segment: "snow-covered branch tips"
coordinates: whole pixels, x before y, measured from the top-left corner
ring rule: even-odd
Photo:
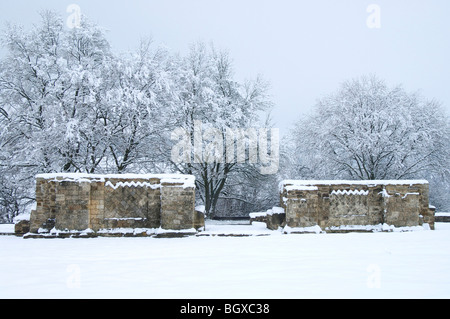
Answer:
[[[277,174],[279,167],[279,129],[273,128],[249,128],[245,129],[241,128],[232,128],[226,127],[222,129],[215,128],[209,125],[206,125],[199,121],[194,121],[194,126],[190,129],[179,127],[174,130],[171,135],[171,140],[179,142],[172,147],[171,154],[171,159],[174,163],[181,164],[200,164],[211,163],[242,164],[246,163],[258,165],[261,174],[266,175]]]

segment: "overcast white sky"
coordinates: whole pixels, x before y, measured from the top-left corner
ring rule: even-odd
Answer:
[[[285,131],[302,113],[310,110],[317,98],[336,90],[342,81],[366,74],[376,74],[392,85],[401,83],[409,91],[421,90],[423,95],[441,101],[450,114],[450,89],[449,85],[450,63],[450,0],[328,0],[310,1],[288,0],[166,0],[162,1],[150,0],[89,0],[20,0],[6,1],[2,0],[0,6],[0,21],[2,28],[6,21],[22,24],[27,27],[40,20],[38,12],[42,9],[50,9],[60,13],[66,19],[70,14],[65,11],[70,4],[77,4],[88,18],[107,29],[111,44],[116,51],[132,50],[138,46],[141,37],[151,36],[156,44],[164,44],[174,52],[185,52],[191,43],[198,40],[211,41],[219,48],[227,49],[233,59],[238,79],[253,78],[260,73],[271,83],[273,99],[276,105],[274,112],[275,126]],[[369,4],[376,4],[380,9],[380,28],[369,28],[366,22],[371,13],[366,12]]]

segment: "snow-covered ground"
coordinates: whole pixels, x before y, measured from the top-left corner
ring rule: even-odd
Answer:
[[[0,298],[168,298],[172,299],[261,298],[289,299],[294,298],[450,298],[450,223],[438,223],[435,231],[417,231],[411,232],[283,235],[279,232],[267,231],[260,222],[253,225],[230,225],[226,223],[208,224],[205,234],[231,233],[256,235],[248,237],[231,237],[209,236],[178,238],[105,238],[83,239],[24,239],[13,236],[0,236]]]

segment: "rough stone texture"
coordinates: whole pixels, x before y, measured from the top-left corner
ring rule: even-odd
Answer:
[[[281,227],[284,227],[286,218],[286,214],[272,214],[266,216],[265,221],[268,229],[273,230],[278,230],[280,226]]]
[[[204,212],[196,210],[195,209],[194,222],[194,228],[198,230],[198,229],[203,228],[204,230],[205,224],[205,217]]]
[[[195,194],[193,188],[188,189],[184,189],[176,185],[164,184],[161,190],[161,227],[164,229],[180,230],[185,229],[195,228]]]
[[[308,227],[317,225],[319,218],[319,195],[317,190],[294,190],[288,193],[289,198],[288,203],[285,209],[286,213],[286,225],[290,227],[299,227],[296,225],[304,225],[301,227]]]
[[[97,181],[91,183],[90,199],[89,205],[90,221],[90,228],[95,231],[97,231],[105,227],[108,228],[107,222],[105,219],[105,195],[106,191],[104,182]]]
[[[34,233],[38,232],[39,228],[49,229],[54,222],[56,210],[56,183],[54,182],[48,181],[42,178],[37,178],[36,183],[36,210],[31,212],[30,219],[30,232]]]
[[[56,187],[55,194],[50,197],[55,197],[56,209],[54,217],[55,219],[55,228],[62,230],[84,230],[90,228],[89,208],[90,198],[90,182],[84,182],[74,183],[67,181],[62,181]]]
[[[89,229],[95,233],[102,229],[102,234],[108,234],[103,230],[124,228],[139,229],[156,229],[160,228],[170,230],[198,229],[204,226],[204,220],[199,217],[194,210],[195,196],[194,177],[187,175],[134,175],[130,176],[114,175],[47,174],[37,176],[36,183],[36,210],[31,212],[30,221],[30,233],[47,233],[54,229],[60,231],[79,232]]]
[[[30,230],[30,221],[28,220],[21,220],[15,224],[14,227],[14,231],[15,235],[23,235],[29,232]]]
[[[117,184],[121,182],[117,180],[112,180],[108,186],[104,187],[104,200],[94,204],[99,204],[99,209],[104,209],[104,228],[156,228],[160,227],[161,206],[160,189],[149,187],[117,187]],[[149,184],[154,185],[158,185],[158,180],[154,180]],[[134,181],[143,183],[145,181]],[[129,212],[133,212],[132,216]]]
[[[373,181],[367,182],[337,181],[284,181],[281,185],[280,193],[281,205],[286,211],[286,225],[293,228],[319,226],[323,229],[334,227],[358,225],[373,225],[386,224],[398,227],[418,226],[424,223],[430,224],[430,229],[434,229],[434,210],[430,209],[428,201],[429,187],[427,181]]]

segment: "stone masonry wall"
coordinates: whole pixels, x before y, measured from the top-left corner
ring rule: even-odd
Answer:
[[[141,229],[183,230],[202,227],[196,219],[195,204],[195,180],[193,176],[187,175],[98,175],[76,174],[43,174],[36,177],[36,210],[30,215],[30,233],[42,233],[49,232],[53,229],[64,231],[83,231],[88,229],[94,232],[124,228]]]
[[[163,184],[161,191],[161,209],[164,213],[161,217],[161,227],[164,229],[188,229],[193,227],[196,222],[195,217],[195,201],[191,200],[195,197],[194,189],[184,189],[175,185],[169,185]],[[183,213],[189,207],[190,214]]]
[[[428,181],[417,181],[284,181],[280,185],[281,206],[286,210],[286,225],[292,228],[301,228],[317,226],[329,230],[348,227],[386,224],[390,226],[401,227],[419,226],[427,223],[434,230],[434,211],[429,208],[428,196],[429,192]]]

